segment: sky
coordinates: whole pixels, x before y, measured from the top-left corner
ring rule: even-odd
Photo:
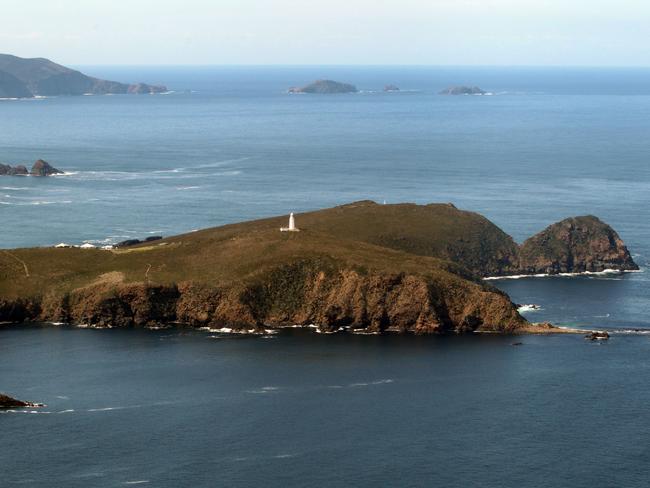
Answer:
[[[650,0],[640,0],[264,0],[2,0],[0,38],[0,52],[26,57],[46,57],[63,64],[82,65],[120,64],[201,64],[279,64],[470,65],[650,66]]]

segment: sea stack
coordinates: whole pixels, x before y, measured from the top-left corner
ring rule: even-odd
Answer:
[[[34,164],[30,172],[31,176],[48,176],[58,174],[64,174],[64,172],[52,166],[47,162],[39,158]]]

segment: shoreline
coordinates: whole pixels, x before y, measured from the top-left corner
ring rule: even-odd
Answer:
[[[488,281],[511,280],[529,278],[545,278],[566,277],[597,276],[620,275],[630,273],[641,273],[645,271],[643,269],[631,270],[620,270],[609,268],[597,272],[589,271],[570,273],[559,273],[551,274],[547,273],[541,274],[523,274],[513,275],[495,276],[483,277],[481,280]]]
[[[604,328],[598,329],[594,328],[584,329],[573,327],[556,326],[549,323],[531,323],[511,332],[501,332],[485,330],[477,330],[463,334],[454,332],[435,334],[418,334],[410,331],[402,332],[388,329],[382,332],[372,331],[365,329],[354,329],[342,328],[332,331],[324,331],[314,324],[302,325],[264,326],[257,328],[245,328],[239,329],[228,327],[195,327],[180,323],[159,324],[155,326],[133,327],[120,327],[102,326],[56,322],[0,322],[0,328],[17,327],[63,328],[85,330],[143,330],[150,331],[173,330],[195,331],[228,336],[250,337],[273,336],[280,334],[285,330],[298,330],[320,335],[385,336],[407,336],[440,337],[482,335],[490,335],[508,337],[531,335],[586,335],[596,332],[607,332],[614,335],[650,335],[650,329],[618,329]]]

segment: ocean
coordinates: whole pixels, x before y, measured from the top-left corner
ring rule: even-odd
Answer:
[[[608,343],[593,344],[578,336],[524,337],[522,347],[512,347],[508,337],[377,337],[323,336],[296,332],[256,338],[231,338],[198,331],[100,331],[35,326],[0,328],[0,388],[18,397],[48,403],[38,414],[0,413],[0,429],[13,448],[0,453],[0,485],[15,486],[347,486],[647,486],[649,425],[643,414],[650,395],[647,387],[650,320],[650,278],[645,271],[650,253],[650,150],[650,69],[546,68],[338,67],[79,67],[88,74],[118,81],[164,83],[171,93],[152,96],[92,96],[0,101],[0,162],[29,164],[41,157],[68,174],[52,178],[0,177],[0,248],[53,245],[59,242],[109,244],[125,239],[174,234],[244,220],[311,210],[364,199],[380,202],[453,202],[457,207],[482,213],[519,241],[568,216],[594,214],[616,228],[643,271],[619,275],[492,280],[519,304],[538,304],[541,309],[524,313],[531,320],[585,328],[604,328],[615,332]],[[288,87],[305,84],[319,77],[357,84],[360,93],[325,96],[285,94]],[[491,95],[444,97],[436,93],[450,84],[477,84]],[[402,91],[384,93],[386,84],[396,84]]]

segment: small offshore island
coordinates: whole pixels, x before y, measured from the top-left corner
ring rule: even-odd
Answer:
[[[324,79],[326,80],[317,80],[309,84],[302,87],[290,87],[287,92],[291,94],[330,94],[353,93],[359,92],[358,91],[355,85]]]
[[[0,322],[17,323],[32,321],[64,323],[97,327],[157,327],[170,324],[254,333],[269,329],[298,326],[313,327],[322,332],[445,334],[475,332],[520,333],[560,332],[550,324],[534,325],[525,320],[507,295],[483,280],[495,276],[595,272],[607,270],[629,271],[638,269],[624,243],[613,229],[594,216],[572,217],[552,225],[520,245],[485,217],[447,204],[404,204],[382,205],[368,200],[296,215],[295,226],[286,227],[286,216],[223,226],[118,249],[37,248],[0,251]]]

